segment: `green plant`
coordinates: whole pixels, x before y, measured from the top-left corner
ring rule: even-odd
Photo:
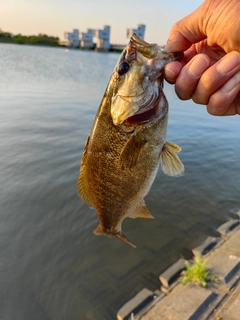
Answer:
[[[211,281],[215,281],[214,282],[218,281],[217,277],[211,274],[210,270],[206,267],[206,262],[201,255],[195,257],[193,262],[192,263],[188,261],[185,262],[186,268],[186,269],[182,271],[181,275],[180,280],[182,284],[185,284],[189,282],[192,282],[203,287],[207,287],[207,283]]]

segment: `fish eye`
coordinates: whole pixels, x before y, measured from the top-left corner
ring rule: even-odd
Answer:
[[[130,68],[129,64],[125,61],[123,62],[121,62],[118,68],[118,70],[117,70],[119,75],[122,75],[128,72],[129,68]]]

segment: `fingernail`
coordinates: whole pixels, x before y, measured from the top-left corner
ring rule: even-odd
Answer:
[[[172,80],[175,80],[177,76],[177,75],[173,70],[172,72],[172,68],[171,70],[167,65],[165,68],[165,75]]]
[[[200,77],[205,70],[209,67],[209,60],[206,56],[202,55],[197,55],[192,59],[191,63],[188,68],[188,72],[193,76],[196,77]]]
[[[236,86],[240,84],[240,72],[238,72],[226,83],[225,84],[221,89],[222,92],[227,93],[231,92]]]
[[[225,74],[229,72],[237,66],[239,65],[240,61],[240,53],[236,52],[231,52],[222,58],[219,63],[216,67],[216,68],[220,73]]]

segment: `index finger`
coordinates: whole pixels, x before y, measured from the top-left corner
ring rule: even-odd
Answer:
[[[185,51],[190,48],[192,44],[199,42],[203,40],[207,37],[202,26],[203,24],[203,18],[207,9],[205,3],[204,3],[192,13],[175,24],[171,30],[168,39],[168,41],[165,47],[166,50],[174,52],[179,51]]]

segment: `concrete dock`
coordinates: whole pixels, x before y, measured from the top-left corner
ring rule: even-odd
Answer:
[[[210,272],[219,280],[210,282],[206,288],[190,283],[183,285],[179,280],[180,275],[185,266],[185,261],[181,258],[174,264],[159,276],[160,284],[160,288],[156,288],[154,292],[144,288],[118,311],[117,316],[117,320],[203,320],[207,319],[220,320],[240,320],[240,209],[234,209],[235,218],[226,222],[217,229],[220,237],[209,237],[198,247],[192,250],[194,256],[202,255]]]

